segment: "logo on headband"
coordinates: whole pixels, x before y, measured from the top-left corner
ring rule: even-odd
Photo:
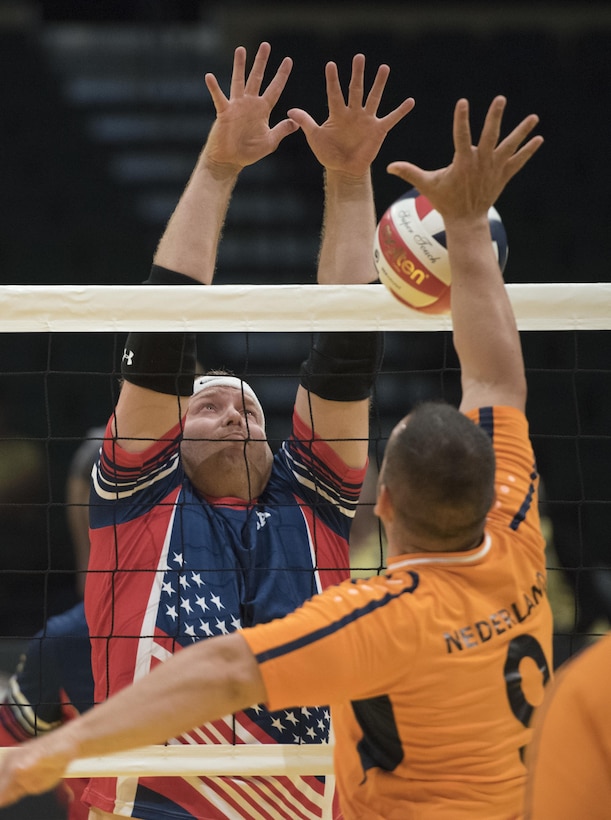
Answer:
[[[195,379],[193,389],[193,396],[201,392],[208,389],[225,386],[240,390],[243,396],[248,396],[255,404],[265,425],[265,417],[263,409],[257,396],[253,389],[248,383],[237,377],[223,374],[202,376]]]

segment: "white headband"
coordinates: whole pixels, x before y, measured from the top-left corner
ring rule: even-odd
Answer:
[[[237,377],[219,374],[217,375],[202,376],[195,379],[193,389],[193,396],[204,390],[221,386],[228,386],[240,390],[242,394],[247,396],[254,402],[260,413],[263,421],[263,425],[265,425],[265,417],[263,409],[256,394],[252,388],[248,383]]]

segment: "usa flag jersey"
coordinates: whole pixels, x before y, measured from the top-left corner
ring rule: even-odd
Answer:
[[[294,413],[292,434],[275,456],[270,481],[260,498],[252,505],[235,498],[207,500],[197,493],[184,472],[179,453],[181,430],[180,424],[143,453],[127,453],[108,434],[92,475],[91,522],[91,553],[86,593],[86,611],[91,637],[96,702],[102,701],[194,641],[228,633],[284,615],[317,592],[349,576],[348,535],[366,468],[350,469],[326,443],[314,438],[308,426]],[[158,818],[212,820],[234,818],[294,820],[337,817],[333,778],[301,777],[101,778],[91,782],[85,798],[88,804],[112,813],[150,820]],[[328,743],[330,728],[329,710],[323,706],[270,712],[258,706],[198,728],[168,743]]]

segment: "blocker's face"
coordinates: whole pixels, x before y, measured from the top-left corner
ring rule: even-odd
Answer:
[[[191,479],[207,493],[214,495],[221,494],[217,488],[221,485],[230,484],[233,476],[237,484],[244,473],[248,473],[251,481],[267,481],[272,457],[266,437],[263,415],[257,403],[238,389],[230,386],[222,385],[200,391],[191,399],[185,420],[181,450],[185,467]],[[238,494],[237,490],[229,494]],[[204,479],[206,486],[202,486]]]
[[[214,439],[266,439],[263,418],[256,402],[237,388],[222,385],[200,391],[191,399],[185,423],[184,436],[189,438]]]

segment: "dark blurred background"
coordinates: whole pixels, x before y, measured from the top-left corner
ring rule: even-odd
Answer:
[[[5,0],[0,3],[0,266],[3,284],[133,284],[146,278],[155,246],[190,173],[212,120],[213,109],[202,77],[212,70],[227,91],[234,47],[245,44],[251,57],[262,39],[272,42],[272,69],[285,54],[294,57],[294,70],[275,113],[280,118],[291,105],[303,106],[320,122],[325,116],[324,64],[335,59],[345,82],[354,53],[365,52],[370,79],[381,61],[392,67],[382,111],[412,95],[417,108],[388,137],[372,170],[379,215],[404,191],[400,181],[384,173],[388,161],[405,158],[435,168],[451,159],[451,114],[457,97],[469,97],[476,132],[494,94],[508,96],[507,128],[532,111],[539,113],[545,145],[497,203],[509,236],[510,254],[505,274],[508,282],[610,282],[609,231],[611,72],[611,5],[606,2],[377,2],[261,2],[173,0],[61,1]],[[40,627],[46,614],[63,610],[75,600],[74,565],[63,509],[67,463],[89,428],[106,422],[116,393],[115,370],[124,338],[105,334],[3,334],[0,316],[0,524],[1,533],[0,635],[25,637]],[[549,517],[551,582],[557,590],[558,658],[571,654],[583,635],[607,626],[609,614],[611,411],[608,331],[523,333],[530,384],[529,415],[545,491],[544,514]],[[276,154],[243,173],[234,195],[219,256],[218,283],[313,283],[321,220],[322,174],[299,133],[283,142]],[[417,400],[438,395],[456,397],[456,373],[448,333],[389,334],[385,367],[374,406],[373,432],[381,439],[371,458],[380,458],[389,428]],[[271,334],[229,335],[214,339],[201,336],[200,353],[203,363],[248,372],[266,407],[272,439],[287,432],[297,367],[308,341],[294,333],[281,345]]]

